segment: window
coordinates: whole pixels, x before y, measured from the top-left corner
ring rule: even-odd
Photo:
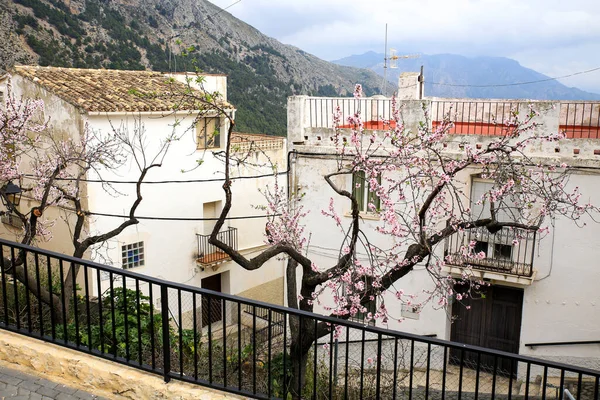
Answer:
[[[122,245],[122,269],[128,269],[143,266],[145,265],[144,242],[137,242],[132,244]]]
[[[513,260],[513,253],[517,252],[511,240],[517,238],[512,230],[504,229],[493,234],[484,229],[472,230],[471,234],[476,234],[476,244],[474,248],[474,255],[483,252],[487,258],[474,262],[480,265],[485,265],[493,263],[498,266],[502,265],[509,267]],[[488,181],[478,178],[472,178],[471,202],[472,218],[474,219],[491,218],[490,203],[487,197],[481,204],[477,204],[485,195],[494,189],[494,182]],[[501,222],[508,222],[516,220],[519,214],[515,204],[510,196],[506,196],[499,202],[494,204],[497,218]]]
[[[486,259],[494,259],[508,262],[512,262],[513,245],[505,243],[501,243],[502,241],[506,241],[506,235],[501,234],[497,237],[490,235],[486,235],[488,241],[483,241],[477,240],[473,252],[475,254],[482,252],[486,255]],[[485,233],[482,230],[482,237]],[[499,243],[495,241],[501,241]]]
[[[481,204],[476,204],[487,194],[494,190],[495,186],[494,182],[485,180],[478,178],[472,178],[471,199],[471,211],[473,219],[491,218],[489,197],[488,195]],[[496,212],[497,221],[504,222],[516,221],[519,217],[519,211],[510,195],[508,195],[503,197],[501,201],[494,204]]]
[[[380,199],[376,192],[369,187],[369,181],[366,179],[364,171],[358,171],[352,174],[352,192],[358,203],[359,209],[362,212],[372,212],[380,210]],[[377,179],[378,185],[381,185],[381,175],[377,175]],[[375,209],[369,208],[369,204],[374,204]]]
[[[196,127],[197,135],[197,149],[201,149],[220,148],[220,134],[221,122],[220,118],[212,117],[214,118],[203,118],[199,120]]]

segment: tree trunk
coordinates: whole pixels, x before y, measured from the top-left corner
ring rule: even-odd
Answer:
[[[292,330],[292,338],[290,348],[291,372],[291,381],[288,390],[294,400],[300,400],[302,397],[302,392],[306,383],[306,374],[309,351],[313,343],[313,336],[311,333],[311,327],[314,327],[314,321],[303,321],[301,329],[300,330],[299,324],[291,324]],[[292,327],[296,325],[296,330]],[[292,317],[289,319],[297,319]]]
[[[304,351],[298,342],[292,341],[290,349],[291,353],[290,357],[292,365],[291,368],[291,380],[289,390],[289,392],[294,400],[300,400],[302,397],[302,391],[306,383],[306,373],[308,357],[308,351]]]

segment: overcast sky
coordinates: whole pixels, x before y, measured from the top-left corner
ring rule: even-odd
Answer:
[[[387,22],[389,47],[397,48],[399,54],[422,53],[427,54],[452,53],[470,56],[482,55],[512,57],[523,65],[553,77],[590,69],[600,66],[600,0],[357,0],[242,0],[227,11],[266,34],[286,44],[291,44],[326,60],[332,60],[372,50],[383,53],[385,26]],[[600,71],[561,80],[564,84],[600,93]],[[237,0],[209,0],[221,7],[227,7]]]

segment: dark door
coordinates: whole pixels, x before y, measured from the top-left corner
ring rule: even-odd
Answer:
[[[202,327],[206,326],[210,323],[221,321],[222,317],[222,300],[213,296],[203,295],[202,298]],[[218,292],[221,292],[221,274],[217,274],[201,280],[201,286],[203,289],[207,289]]]
[[[499,286],[491,286],[477,291],[481,294],[475,294],[475,298],[453,303],[452,314],[455,319],[451,329],[451,340],[458,342],[518,354],[519,348],[522,310],[523,302],[523,290]],[[480,368],[491,372],[495,365],[498,372],[506,375],[510,373],[516,374],[516,364],[507,358],[484,355],[479,356],[475,353],[466,352],[462,356],[464,365],[477,368],[478,360]],[[461,358],[461,350],[451,350],[450,355],[452,363],[459,363]],[[456,290],[463,293],[468,291],[468,285],[457,285]],[[471,306],[468,310],[466,306]]]

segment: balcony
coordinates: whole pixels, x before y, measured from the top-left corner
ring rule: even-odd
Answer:
[[[209,267],[216,268],[217,265],[230,260],[230,257],[225,253],[215,246],[209,243],[210,235],[203,235],[197,234],[198,247],[198,251],[196,259],[197,264],[203,268]],[[238,248],[238,237],[237,228],[229,227],[217,234],[218,239],[230,246],[236,251]]]
[[[518,111],[521,120],[529,110],[530,105],[540,114],[536,119],[546,133],[561,132],[579,150],[574,153],[582,157],[585,153],[595,160],[600,153],[600,148],[584,147],[577,139],[600,139],[600,102],[586,101],[540,101],[532,100],[450,99],[432,98],[420,100],[402,100],[397,103],[401,105],[400,115],[406,127],[415,131],[424,119],[423,108],[428,109],[429,129],[434,129],[440,126],[445,117],[449,117],[453,124],[449,131],[451,136],[461,136],[459,141],[469,140],[466,135],[472,136],[472,140],[479,142],[485,137],[492,137],[510,134],[510,128],[505,125],[513,118],[513,111]],[[360,112],[365,130],[389,130],[393,113],[391,99],[378,97],[357,99],[298,96],[291,103],[291,114],[290,140],[298,145],[326,147],[333,145],[333,114],[338,109],[342,120],[340,128],[345,129],[353,128],[347,121],[347,117]],[[571,151],[565,148],[556,152]],[[555,152],[554,148],[545,151]]]
[[[535,247],[536,231],[523,229],[509,228],[503,228],[495,233],[491,233],[483,227],[460,232],[446,240],[445,253],[446,264],[461,268],[470,267],[476,270],[496,272],[501,274],[510,275],[518,277],[531,278],[533,273],[533,259]],[[465,250],[471,241],[475,241],[474,254],[485,253],[485,258],[465,255]]]

